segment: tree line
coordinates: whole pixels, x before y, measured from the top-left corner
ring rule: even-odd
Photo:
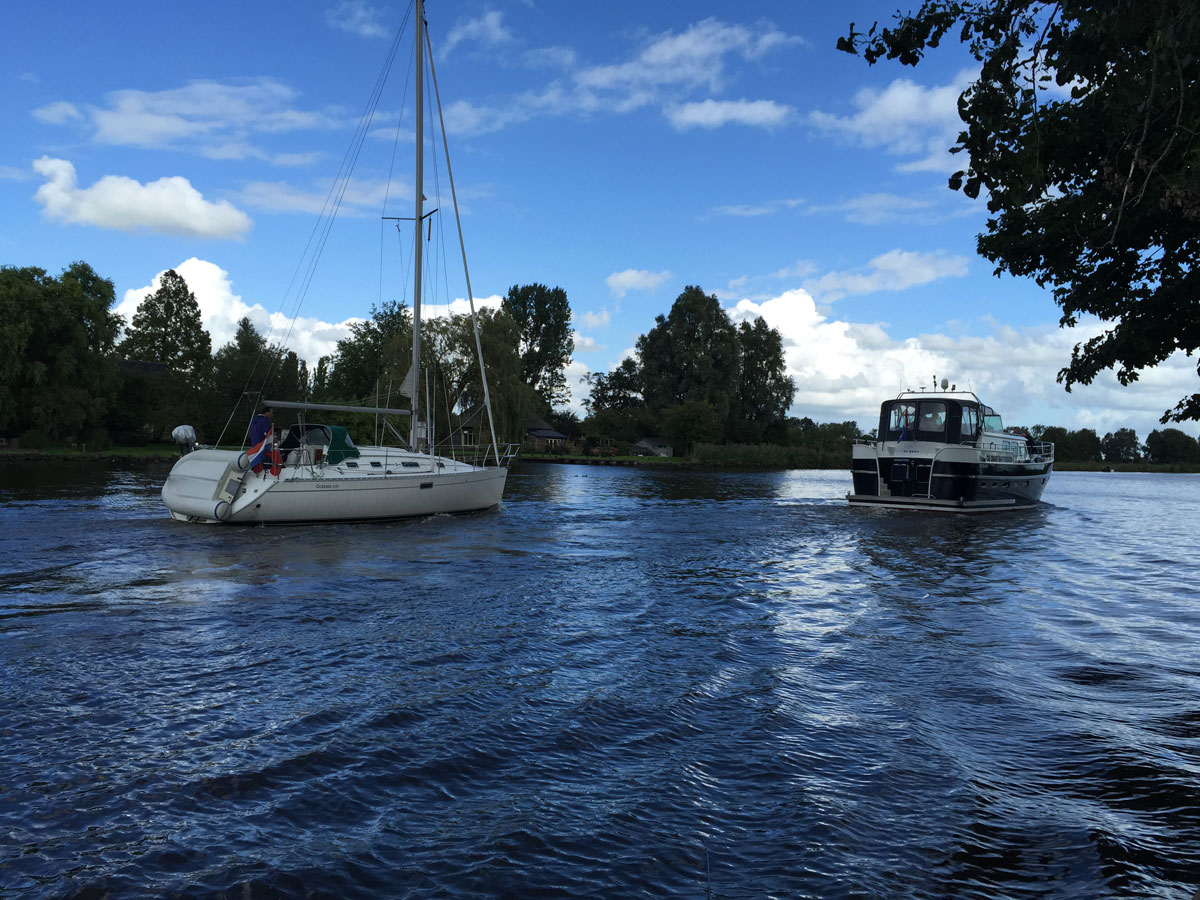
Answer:
[[[95,449],[167,440],[176,424],[193,424],[203,442],[239,443],[255,408],[267,397],[376,406],[406,406],[399,392],[411,363],[412,311],[395,300],[379,305],[311,369],[295,352],[263,336],[248,318],[241,319],[232,340],[214,350],[195,296],[178,272],[167,270],[127,324],[113,311],[114,285],[83,262],[75,262],[55,278],[39,268],[0,267],[0,431],[28,448],[73,444]],[[535,283],[511,288],[498,310],[480,309],[477,320],[499,440],[520,442],[532,417],[541,417],[584,448],[628,445],[648,436],[670,440],[678,456],[702,449],[715,460],[759,459],[746,447],[783,447],[784,458],[826,465],[847,457],[850,442],[863,436],[855,422],[824,423],[788,416],[797,388],[787,375],[781,334],[759,318],[734,324],[715,296],[690,285],[636,342],[636,353],[608,372],[587,372],[583,419],[565,404],[570,396],[565,372],[574,350],[566,291]],[[467,419],[483,437],[483,423],[474,421],[484,397],[475,364],[475,335],[469,315],[455,315],[422,322],[424,377],[418,386],[438,437],[450,436]],[[1100,437],[1092,430],[1034,426],[1032,436],[1055,443],[1061,461],[1200,463],[1200,442],[1178,429],[1155,430],[1143,445],[1128,427]],[[373,420],[331,414],[330,422],[371,429]]]

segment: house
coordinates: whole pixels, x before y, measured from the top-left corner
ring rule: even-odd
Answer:
[[[562,450],[567,441],[566,436],[554,429],[542,419],[535,417],[530,420],[526,430],[524,442],[536,452],[549,452]]]
[[[670,457],[674,456],[673,447],[663,439],[652,437],[646,437],[634,444],[632,448],[633,455],[644,456]]]

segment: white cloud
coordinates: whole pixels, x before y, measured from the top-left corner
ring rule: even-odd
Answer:
[[[871,193],[860,195],[840,203],[809,207],[808,212],[816,214],[821,213],[840,213],[847,222],[858,224],[880,224],[898,222],[910,223],[924,219],[929,222],[933,218],[928,211],[935,206],[932,200],[907,197],[886,193]]]
[[[442,48],[443,54],[449,55],[454,48],[463,42],[471,42],[493,47],[513,42],[513,34],[503,23],[503,13],[498,11],[489,11],[476,18],[459,21],[450,29]]]
[[[804,281],[804,289],[828,303],[845,296],[883,291],[897,291],[949,277],[965,277],[968,271],[968,259],[962,256],[937,253],[922,253],[895,249],[872,259],[864,270],[832,272]]]
[[[33,178],[28,171],[11,166],[5,165],[0,165],[0,180],[27,181]]]
[[[667,116],[673,127],[680,131],[698,127],[713,129],[732,123],[751,126],[771,128],[780,125],[790,117],[793,111],[791,107],[768,100],[752,100],[721,101],[707,99],[700,102],[688,103],[668,109]]]
[[[907,79],[897,79],[882,90],[865,88],[857,92],[853,100],[857,111],[851,115],[839,116],[819,111],[810,112],[809,122],[820,130],[841,136],[863,147],[885,149],[889,154],[916,158],[897,167],[901,171],[953,172],[962,166],[949,151],[963,127],[957,111],[958,97],[975,76],[964,70],[950,84],[926,88]]]
[[[251,219],[227,201],[209,202],[183,176],[167,177],[143,184],[125,176],[107,175],[88,188],[77,188],[75,168],[69,161],[41,156],[32,167],[47,179],[34,195],[47,218],[74,224],[87,224],[124,231],[145,231],[208,239],[240,238],[251,228]]]
[[[736,204],[724,205],[713,208],[706,216],[728,216],[738,218],[750,218],[771,215],[783,210],[796,208],[803,205],[805,201],[800,198],[787,198],[789,199],[776,200],[753,204]]]
[[[270,212],[298,212],[316,214],[327,212],[333,201],[330,195],[331,182],[315,190],[304,190],[283,182],[254,181],[247,184],[238,195],[239,199],[248,206]],[[389,185],[386,181],[351,179],[340,199],[339,214],[349,216],[377,215],[382,208],[386,196],[399,201],[413,196],[411,186],[396,184]]]
[[[719,91],[724,83],[726,57],[739,56],[747,60],[759,58],[771,50],[798,41],[768,23],[760,23],[754,27],[731,25],[709,18],[690,26],[681,33],[666,32],[651,39],[634,59],[618,64],[595,66],[578,73],[577,80],[583,89],[610,94],[610,102],[620,106],[648,92],[652,94],[664,87],[706,88],[714,92]]]
[[[327,24],[337,29],[368,38],[386,38],[390,36],[389,32],[379,21],[382,11],[378,8],[367,5],[363,0],[344,0],[336,6],[326,10],[325,17]]]
[[[311,155],[292,149],[280,154],[267,151],[252,141],[253,136],[274,135],[310,130],[329,130],[345,126],[349,118],[339,109],[305,110],[297,107],[298,92],[279,81],[266,77],[226,83],[209,80],[193,81],[183,87],[159,91],[122,90],[106,94],[105,105],[81,108],[63,100],[34,110],[34,116],[51,125],[88,121],[93,128],[93,138],[97,143],[153,149],[185,149],[219,159],[259,159],[280,164],[293,164]]]
[[[671,277],[670,271],[654,272],[643,270],[626,269],[612,274],[606,279],[606,283],[614,296],[621,299],[628,291],[652,291]]]
[[[572,335],[574,342],[574,351],[581,353],[596,352],[604,349],[599,343],[592,338],[581,334],[573,330]]]
[[[1195,365],[1180,352],[1130,386],[1122,388],[1110,372],[1102,374],[1092,386],[1077,386],[1068,394],[1056,380],[1057,373],[1069,360],[1072,345],[1102,330],[1094,321],[1067,332],[1051,324],[1019,330],[992,322],[984,336],[920,335],[903,339],[892,338],[882,324],[841,321],[820,312],[810,293],[798,288],[761,302],[742,300],[728,310],[735,323],[760,316],[783,336],[787,368],[798,388],[791,414],[826,421],[856,420],[864,430],[875,426],[880,403],[903,389],[923,387],[944,376],[961,389],[975,390],[984,402],[998,409],[1008,425],[1060,425],[1070,428],[1093,427],[1101,435],[1121,427],[1133,427],[1143,439],[1156,427],[1161,412],[1195,389]]]
[[[602,309],[598,314],[590,311],[585,311],[581,317],[586,327],[590,329],[604,328],[609,325],[611,318],[607,309]]]
[[[32,111],[33,118],[47,124],[61,124],[82,118],[82,113],[71,103],[64,101],[58,101],[39,108]]]
[[[320,357],[334,353],[337,341],[350,336],[350,325],[360,320],[354,317],[335,324],[310,317],[299,318],[291,324],[282,313],[269,311],[260,304],[248,305],[234,292],[228,272],[211,262],[192,257],[174,267],[196,297],[201,313],[202,324],[211,336],[214,351],[234,339],[239,320],[247,316],[259,331],[272,342],[283,344],[307,361],[311,369]],[[162,271],[155,276],[150,285],[126,291],[115,311],[131,321],[139,303],[161,284]]]
[[[442,318],[451,315],[464,315],[470,313],[470,302],[465,298],[457,298],[446,305],[422,301],[422,319]],[[495,294],[484,297],[474,297],[475,308],[477,312],[483,309],[500,309],[504,299],[501,295]]]
[[[630,60],[580,68],[569,78],[490,104],[460,102],[447,108],[447,129],[453,134],[486,134],[545,115],[588,115],[600,112],[623,114],[650,106],[662,108],[677,128],[714,127],[732,122],[761,126],[781,125],[793,112],[790,107],[768,100],[717,100],[688,102],[685,95],[698,89],[714,95],[724,87],[730,60],[756,61],[777,48],[800,41],[764,21],[753,26],[731,25],[708,18],[678,33],[668,32],[646,38],[640,51]],[[449,43],[450,48],[469,37],[494,43],[507,42],[511,37],[497,13],[465,24]],[[570,48],[555,47],[522,53],[523,64],[531,68],[552,66],[561,70],[575,65],[576,55]]]

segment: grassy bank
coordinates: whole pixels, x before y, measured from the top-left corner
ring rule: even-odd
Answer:
[[[0,464],[23,462],[39,462],[65,464],[84,462],[144,462],[171,461],[179,457],[178,446],[162,444],[141,446],[125,447],[114,446],[101,451],[91,451],[84,448],[53,448],[32,450],[18,449],[0,450]]]

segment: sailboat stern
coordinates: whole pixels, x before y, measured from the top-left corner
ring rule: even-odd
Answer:
[[[228,520],[232,511],[232,504],[245,475],[245,455],[237,451],[199,449],[180,458],[172,468],[162,488],[162,498],[173,518],[189,522],[220,523]]]

